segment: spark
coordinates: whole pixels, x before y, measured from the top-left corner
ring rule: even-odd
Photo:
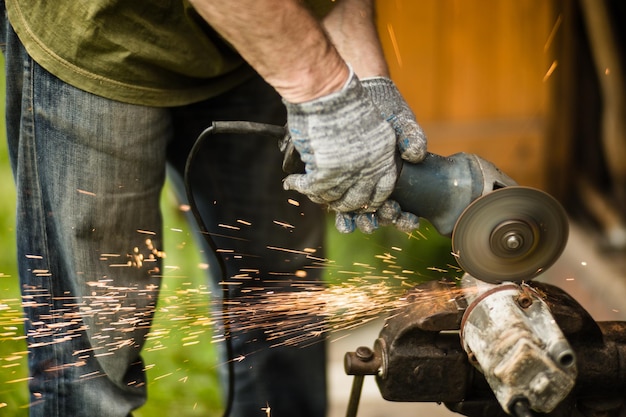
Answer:
[[[301,254],[306,255],[307,253],[308,252],[299,250],[284,248],[272,246],[267,246],[267,249],[273,250],[286,252],[290,253]]]
[[[271,417],[271,409],[268,402],[267,404],[266,402],[266,407],[261,409],[263,410],[261,411],[265,411],[267,417]]]
[[[413,233],[417,234],[422,240],[427,240],[426,236],[420,231],[418,230],[414,230],[416,231],[411,232],[411,236],[413,236]]]
[[[556,34],[562,22],[562,17],[563,16],[559,15],[556,20],[544,46],[544,52],[547,52],[550,47],[552,44]]]
[[[20,383],[27,382],[33,379],[32,377],[24,377],[26,378],[21,378],[13,380],[7,381],[5,382],[8,384],[16,384]]]
[[[235,230],[241,230],[241,228],[236,226],[233,226],[225,224],[218,224],[218,227],[230,229]]]
[[[96,196],[96,193],[91,192],[89,191],[78,189],[77,190],[78,193],[90,196]]]
[[[136,286],[116,284],[112,276],[93,277],[87,280],[89,295],[81,298],[67,294],[56,297],[37,287],[24,288],[23,299],[0,300],[0,340],[18,340],[28,347],[1,359],[4,368],[26,361],[27,351],[38,347],[70,342],[82,334],[92,319],[99,322],[98,333],[94,335],[92,349],[73,353],[76,362],[59,366],[80,366],[91,358],[108,357],[116,352],[145,342],[144,349],[148,352],[166,350],[176,343],[176,348],[191,348],[202,343],[221,343],[228,337],[239,337],[247,333],[260,331],[273,347],[284,346],[303,347],[325,340],[339,339],[344,335],[381,317],[395,315],[411,302],[427,302],[437,298],[436,294],[418,293],[410,301],[407,295],[421,276],[420,272],[401,267],[399,259],[401,247],[385,248],[372,264],[357,262],[343,266],[332,260],[313,256],[318,250],[314,248],[298,249],[268,246],[269,250],[305,256],[309,261],[309,265],[288,270],[265,271],[254,268],[242,268],[227,281],[219,283],[223,288],[232,288],[239,296],[226,302],[226,308],[221,312],[221,297],[209,297],[212,291],[190,279],[176,280],[175,285],[163,286],[148,282]],[[99,258],[109,267],[146,267],[148,263],[165,257],[165,253],[157,250],[153,232],[136,230],[148,239],[120,253],[102,253]],[[44,306],[54,299],[55,307],[49,314],[30,324],[28,336],[17,336],[25,319],[21,317],[20,302],[26,309]],[[313,282],[310,272],[316,268],[324,268],[332,274],[339,274],[342,280],[339,284]],[[144,340],[138,341],[129,336],[137,329],[148,330],[150,318],[157,313],[166,325],[153,324]],[[179,267],[167,265],[163,274],[170,277],[177,273],[184,279]],[[174,374],[177,380],[182,381],[180,369],[168,374],[156,376],[155,381]],[[238,220],[231,230],[236,230],[251,223]],[[45,268],[33,269],[36,273],[47,274]],[[448,273],[445,269],[432,267],[435,272]],[[231,330],[225,332],[224,322],[231,324]],[[243,361],[248,357],[241,355],[232,360]],[[145,365],[146,369],[155,372],[154,365]],[[208,264],[199,264],[199,269],[209,269]],[[158,307],[155,302],[157,293],[161,293]],[[233,249],[222,249],[222,253],[234,253]],[[44,259],[40,256],[28,255],[32,259]]]
[[[288,223],[275,220],[272,222],[282,227],[287,228],[293,229],[296,227]]]
[[[156,235],[156,232],[144,230],[138,229],[136,231],[141,234],[154,235],[152,236]]]
[[[390,38],[394,51],[397,62],[400,68],[404,67],[403,66],[403,65],[395,33],[392,24],[388,24],[387,27]]]
[[[299,207],[300,205],[301,204],[297,201],[293,199],[287,199],[288,203],[294,206]]]
[[[558,61],[556,60],[554,60],[549,68],[543,78],[543,82],[546,82],[551,76],[556,69],[558,65]]]

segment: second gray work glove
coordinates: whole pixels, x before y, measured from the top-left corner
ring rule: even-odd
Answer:
[[[367,92],[374,103],[379,109],[383,118],[387,120],[394,129],[396,133],[397,144],[402,158],[412,163],[416,163],[422,161],[426,155],[427,149],[427,139],[422,129],[417,122],[414,114],[400,93],[393,81],[385,77],[374,77],[362,79],[362,85]]]
[[[340,213],[352,212],[357,213],[375,212],[387,199],[393,190],[397,176],[396,153],[396,136],[390,125],[384,120],[355,75],[351,70],[350,78],[342,90],[312,101],[297,104],[285,102],[288,117],[287,124],[294,145],[305,165],[305,174],[294,174],[287,176],[284,182],[285,188],[298,191],[317,203],[326,204],[332,209]]]

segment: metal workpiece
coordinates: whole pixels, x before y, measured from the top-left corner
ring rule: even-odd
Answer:
[[[440,234],[447,236],[451,235],[457,220],[466,207],[475,200],[485,194],[499,188],[516,185],[515,181],[499,170],[491,163],[473,154],[459,153],[446,157],[429,153],[423,161],[417,164],[402,162],[394,191],[391,198],[397,201],[404,209],[430,221]]]
[[[534,281],[521,285],[511,283],[494,285],[474,280],[477,287],[472,287],[467,276],[462,288],[454,282],[434,281],[421,284],[407,293],[405,306],[387,319],[372,349],[360,348],[347,354],[350,374],[355,376],[355,386],[360,388],[364,377],[374,376],[382,397],[388,401],[441,403],[454,412],[472,417],[494,417],[544,415],[552,417],[582,416],[586,417],[617,416],[626,411],[626,322],[597,322],[569,295],[557,287]],[[508,321],[510,329],[490,322],[506,320],[501,314],[514,315],[516,322]],[[483,372],[490,372],[502,379],[493,384]],[[485,342],[468,342],[481,331]],[[496,317],[488,311],[491,306],[502,313]],[[469,328],[479,322],[488,324],[481,329]],[[354,403],[349,416],[357,416]],[[469,352],[463,347],[472,344]],[[499,330],[490,333],[491,326]],[[556,391],[556,397],[547,396]],[[561,334],[552,327],[557,325]]]
[[[462,320],[460,328],[461,342],[473,365],[482,372],[504,410],[510,412],[518,399],[524,399],[532,410],[544,413],[553,411],[570,392],[574,386],[577,377],[576,356],[551,313],[547,305],[533,288],[525,284],[504,283],[499,285],[485,284],[466,274],[462,281],[469,303]]]

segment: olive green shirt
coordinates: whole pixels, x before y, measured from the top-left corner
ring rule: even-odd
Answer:
[[[177,106],[199,101],[225,92],[243,81],[253,73],[241,57],[208,26],[186,0],[6,0],[8,17],[17,34],[31,57],[40,65],[55,76],[76,87],[103,97],[134,104],[157,106]],[[329,11],[334,0],[310,0],[310,7],[319,18]]]

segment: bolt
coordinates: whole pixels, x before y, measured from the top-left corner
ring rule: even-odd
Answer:
[[[356,349],[356,355],[358,359],[364,362],[368,362],[373,359],[374,355],[373,351],[370,348],[362,346]]]
[[[531,306],[533,302],[532,298],[528,295],[524,293],[523,293],[518,296],[516,300],[518,304],[521,308],[526,309]]]
[[[522,240],[520,236],[516,234],[512,234],[508,236],[507,235],[505,243],[507,248],[513,250],[518,249],[522,244]]]

